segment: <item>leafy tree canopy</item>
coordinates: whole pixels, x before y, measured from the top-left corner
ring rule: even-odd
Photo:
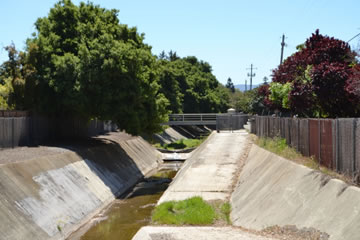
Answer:
[[[298,46],[298,52],[287,58],[273,73],[273,84],[271,88],[270,100],[275,104],[280,104],[279,99],[285,100],[280,93],[286,88],[286,92],[289,92],[288,97],[288,103],[278,106],[280,110],[285,111],[288,106],[292,112],[301,116],[314,117],[345,117],[358,116],[360,112],[358,97],[355,90],[359,80],[356,76],[356,66],[357,64],[354,52],[351,50],[349,45],[343,41],[319,34],[318,30],[303,44]]]
[[[235,92],[235,87],[233,83],[231,78],[229,77],[227,81],[227,84],[224,86],[227,88],[233,93]]]
[[[31,71],[28,66],[25,62],[25,53],[17,51],[14,44],[12,44],[4,48],[8,53],[9,60],[4,62],[0,67],[0,108],[5,110],[17,108],[18,110],[22,110],[26,107],[24,102],[25,90],[25,79]]]
[[[35,36],[27,41],[28,61],[35,69],[36,75],[29,80],[34,89],[33,106],[37,111],[60,116],[76,115],[86,118],[110,119],[116,122],[120,128],[132,134],[138,134],[142,132],[150,133],[157,130],[160,122],[164,121],[167,113],[166,109],[168,102],[164,95],[159,92],[158,74],[156,66],[156,57],[151,54],[151,47],[144,43],[144,35],[137,33],[137,28],[131,28],[119,23],[117,10],[107,10],[91,3],[81,3],[78,7],[69,0],[61,0],[51,9],[47,17],[40,18],[35,22],[36,30]]]
[[[291,87],[290,83],[281,84],[276,82],[272,82],[271,84],[270,82],[270,86],[269,90],[270,90],[269,98],[272,103],[273,104],[281,108],[288,109],[289,109],[289,100],[288,96],[290,92],[291,88]]]
[[[181,58],[177,56],[176,52],[170,51],[169,55],[162,53],[160,55],[160,83],[161,87],[160,92],[163,93],[170,102],[168,109],[174,113],[197,113],[201,112],[205,113],[212,112],[223,112],[227,110],[229,97],[225,89],[222,88],[216,78],[212,73],[212,68],[207,62],[199,61],[196,57],[192,56]]]
[[[75,5],[69,0],[60,0],[50,11],[48,16],[38,19],[35,24],[36,32],[27,41],[25,52],[17,52],[14,45],[8,46],[9,60],[0,66],[0,108],[9,109],[13,108],[30,110],[56,117],[80,117],[88,120],[94,118],[114,121],[121,129],[133,134],[152,133],[160,129],[160,123],[165,121],[169,112],[179,113],[214,112],[225,112],[229,105],[229,91],[218,82],[209,63],[199,60],[195,57],[179,57],[175,51],[163,52],[157,57],[152,55],[150,46],[144,43],[144,34],[139,34],[136,28],[131,28],[119,22],[117,9],[108,10],[88,2]]]

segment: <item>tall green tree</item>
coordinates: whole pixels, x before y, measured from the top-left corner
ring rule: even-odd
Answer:
[[[235,92],[235,88],[231,78],[229,77],[227,80],[227,82],[225,86],[227,88],[233,93]]]
[[[8,60],[4,62],[0,65],[0,104],[0,109],[13,109],[22,110],[26,108],[25,95],[26,94],[25,87],[26,83],[25,79],[30,76],[31,71],[31,67],[26,62],[26,53],[21,51],[16,50],[15,46],[16,45],[12,44],[4,48],[8,53]]]
[[[206,62],[200,61],[195,57],[192,56],[183,58],[178,57],[172,50],[165,59],[159,60],[162,67],[160,75],[161,91],[170,101],[168,109],[175,113],[180,113],[219,112],[223,112],[227,110],[229,99],[228,93],[221,88],[219,83],[216,78],[212,73],[212,67]]]
[[[33,86],[35,94],[33,98],[33,107],[38,111],[57,116],[80,116],[88,119],[95,118],[112,120],[117,123],[120,128],[132,134],[138,134],[143,132],[150,133],[159,129],[159,123],[165,121],[167,112],[166,108],[168,103],[167,99],[159,92],[158,71],[156,57],[152,55],[150,46],[144,43],[144,35],[138,33],[136,28],[131,28],[119,22],[117,9],[107,10],[91,3],[81,3],[78,7],[69,0],[61,0],[51,9],[47,17],[40,18],[35,22],[36,30],[35,36],[27,41],[28,61],[35,68],[36,74],[29,85]]]

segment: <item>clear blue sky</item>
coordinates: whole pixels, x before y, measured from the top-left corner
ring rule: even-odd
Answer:
[[[360,32],[360,4],[359,0],[240,0],[177,0],[139,0],[135,1],[123,0],[93,0],[94,3],[106,8],[115,8],[120,10],[119,17],[121,23],[137,27],[139,32],[145,33],[145,41],[153,47],[153,54],[159,54],[163,49],[167,52],[171,50],[175,51],[182,57],[192,55],[210,63],[213,68],[213,72],[221,83],[225,83],[228,77],[232,78],[234,84],[243,84],[247,78],[248,69],[252,63],[257,68],[254,83],[260,83],[265,75],[270,78],[271,70],[277,67],[280,61],[281,35],[285,33],[287,46],[284,53],[285,58],[295,52],[295,47],[303,42],[318,28],[320,33],[347,41]],[[50,8],[58,1],[52,0],[2,0],[0,12],[0,48],[8,45],[13,41],[18,49],[23,49],[25,41],[35,31],[34,24],[37,18],[46,16]],[[5,50],[0,49],[0,63],[8,58]],[[358,47],[359,39],[358,37],[349,43],[354,48]],[[77,4],[81,1],[72,1]]]

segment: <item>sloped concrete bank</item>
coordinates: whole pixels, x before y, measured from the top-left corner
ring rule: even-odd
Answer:
[[[287,225],[295,225],[299,228],[310,227],[317,229],[330,235],[331,240],[339,239],[344,240],[360,239],[360,189],[356,187],[348,185],[340,180],[332,179],[318,172],[301,165],[296,164],[267,151],[255,145],[253,145],[241,174],[238,184],[231,198],[232,209],[231,218],[234,225],[257,230],[276,225],[282,226]]]
[[[29,160],[10,163],[0,165],[0,239],[22,240],[27,239],[63,239],[107,205],[117,196],[123,193],[145,175],[158,167],[161,160],[161,154],[154,149],[140,137],[133,137],[123,140],[115,135],[100,144],[94,144],[90,147],[84,147],[74,150],[65,150],[61,153],[38,157]]]
[[[200,196],[205,200],[225,200],[229,199],[234,184],[233,180],[242,164],[248,142],[248,135],[245,131],[233,132],[235,133],[225,132],[218,133],[214,132],[194,151],[189,159],[187,159],[183,166],[177,174],[173,181],[160,199],[158,204],[166,201],[181,200],[195,196]]]

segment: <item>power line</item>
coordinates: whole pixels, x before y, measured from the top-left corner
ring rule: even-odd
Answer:
[[[254,68],[253,65],[252,63],[250,68],[248,68],[246,69],[249,70],[250,69],[250,73],[248,73],[248,75],[250,78],[250,90],[252,90],[252,78],[255,77],[255,73],[253,73],[253,70],[255,70],[258,68]]]
[[[359,36],[360,34],[359,32],[358,34],[357,34],[349,40],[346,42],[348,43],[352,40]]]

